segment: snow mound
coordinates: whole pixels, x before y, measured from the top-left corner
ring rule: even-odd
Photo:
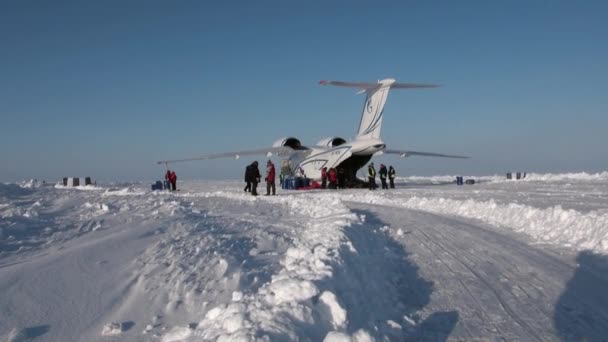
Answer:
[[[585,172],[573,173],[546,174],[530,173],[525,176],[527,177],[521,180],[528,181],[541,181],[550,182],[573,181],[608,181],[608,171],[604,171],[599,173],[589,173]]]
[[[273,244],[279,241],[262,241],[258,244],[237,249],[235,255],[218,254],[214,249],[201,250],[199,246],[216,246],[222,244],[222,235],[217,236],[212,233],[216,226],[226,225],[211,217],[191,211],[199,225],[194,231],[186,223],[172,230],[171,235],[154,249],[148,250],[145,262],[150,265],[157,265],[159,260],[174,260],[165,270],[169,273],[163,279],[172,279],[170,298],[179,298],[185,308],[195,310],[206,307],[196,289],[215,283],[221,284],[227,291],[216,294],[204,290],[203,294],[215,302],[210,304],[202,320],[194,327],[177,326],[164,334],[162,341],[236,340],[247,341],[266,336],[282,336],[288,340],[296,340],[309,333],[322,333],[321,338],[331,329],[344,330],[347,323],[347,313],[334,294],[318,286],[315,282],[333,277],[333,263],[339,264],[340,251],[346,239],[343,228],[359,221],[359,217],[348,209],[337,195],[306,193],[295,196],[283,196],[260,198],[232,192],[217,191],[212,193],[182,194],[176,197],[215,197],[235,200],[262,216],[267,209],[271,214],[290,218],[292,229],[285,230],[293,235],[289,246],[273,266],[274,271],[269,274],[258,274],[268,279],[260,285],[255,278],[252,287],[239,287],[239,283],[248,278],[248,274],[239,258],[259,257],[266,261],[267,244]],[[244,234],[251,223],[234,231],[223,230],[224,234]],[[188,204],[180,203],[180,215],[188,212]],[[267,232],[272,234],[272,229],[265,222]],[[310,327],[303,331],[302,324]]]
[[[108,189],[101,195],[104,196],[134,196],[145,195],[146,193],[145,191],[139,190],[135,190],[134,188],[130,187],[125,187],[127,188],[117,189]]]
[[[23,188],[31,189],[36,188],[37,188],[43,185],[43,182],[39,181],[36,179],[31,179],[29,180],[20,182],[18,185]]]
[[[103,327],[102,332],[102,336],[113,336],[121,334],[123,332],[122,325],[121,323],[113,322],[109,323],[108,323]]]
[[[448,175],[426,176],[414,176],[400,177],[396,177],[396,181],[401,182],[417,184],[436,184],[455,183],[457,175]],[[464,179],[474,179],[478,181],[492,182],[502,180],[506,177],[504,176],[493,175],[491,176],[463,176]]]
[[[511,172],[514,179],[507,179],[506,174],[500,175],[468,176],[464,175],[463,179],[473,179],[477,181],[488,182],[530,181],[551,182],[578,181],[586,182],[599,181],[608,181],[608,171],[605,171],[597,173],[589,173],[585,172],[571,173],[526,173],[525,178],[517,180],[514,172]],[[419,184],[438,184],[453,183],[456,179],[456,175],[417,176],[413,175],[412,176],[402,177],[396,177],[397,182],[401,182]]]
[[[72,189],[86,191],[93,191],[104,190],[104,188],[97,186],[92,185],[72,186],[65,186],[62,184],[58,183],[53,186],[57,189]]]
[[[4,197],[5,199],[6,200],[21,196],[26,195],[31,193],[31,189],[22,187],[20,185],[14,184],[8,184],[0,183],[0,199]]]
[[[102,330],[101,335],[104,336],[115,336],[119,335],[128,330],[135,325],[135,323],[131,321],[126,321],[128,322],[121,322],[123,323],[116,322],[112,322],[105,324]]]
[[[492,200],[485,201],[448,199],[443,197],[435,198],[420,197],[400,198],[389,198],[374,194],[354,194],[346,196],[351,200],[362,203],[370,203],[418,210],[441,214],[445,214],[480,220],[495,226],[508,227],[515,231],[525,233],[534,238],[539,242],[548,243],[570,247],[580,250],[590,250],[600,253],[608,253],[608,210],[598,210],[584,213],[571,209],[564,209],[559,205],[543,209],[514,203],[499,204]]]

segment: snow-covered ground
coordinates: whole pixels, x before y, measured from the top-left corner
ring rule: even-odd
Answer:
[[[148,184],[121,184],[68,188],[31,181],[20,184],[0,184],[0,341],[201,341],[214,340],[311,341],[526,340],[603,340],[608,334],[608,172],[596,174],[528,174],[525,180],[505,180],[503,176],[475,177],[476,185],[455,186],[452,176],[399,178],[396,190],[355,190],[278,191],[278,195],[253,197],[243,192],[243,182],[179,182],[180,192],[151,192]]]

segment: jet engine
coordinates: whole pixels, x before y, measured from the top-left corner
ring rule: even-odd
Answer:
[[[298,139],[294,137],[287,137],[285,138],[281,138],[274,142],[272,146],[275,147],[289,147],[295,150],[300,149],[303,147],[299,139]]]
[[[343,144],[346,143],[346,140],[342,138],[338,137],[331,137],[320,140],[317,144],[317,146],[328,147],[335,147]]]

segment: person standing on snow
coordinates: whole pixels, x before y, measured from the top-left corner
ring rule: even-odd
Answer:
[[[394,181],[396,174],[395,170],[391,164],[389,167],[388,173],[390,184],[390,188],[394,188]]]
[[[388,189],[388,186],[386,181],[387,179],[387,169],[385,165],[381,163],[380,167],[379,172],[382,188],[383,189]]]
[[[164,189],[169,190],[171,190],[171,180],[170,182],[171,176],[171,172],[168,168],[167,171],[165,175]]]
[[[376,172],[374,167],[374,163],[372,161],[368,167],[368,178],[369,188],[370,190],[374,190],[376,189],[376,185],[375,180]]]
[[[258,167],[258,163],[259,162],[255,161],[252,164],[252,174],[251,183],[252,181],[251,193],[254,197],[258,195],[257,190],[257,186],[260,181],[261,176]]]
[[[329,183],[329,188],[332,189],[337,189],[337,173],[335,169],[336,168],[330,168],[328,175]]]
[[[339,167],[337,171],[338,179],[338,188],[343,189],[345,189],[346,183],[345,185],[346,176],[345,171],[343,167]]]
[[[275,195],[276,190],[275,183],[275,167],[271,160],[269,160],[268,159],[265,179],[267,184],[267,191],[266,196],[270,195],[271,190],[272,188],[272,195]]]
[[[171,184],[172,189],[170,190],[174,191],[176,190],[176,186],[177,178],[175,171],[171,171],[170,174],[170,178],[169,180]]]
[[[324,189],[327,187],[327,167],[323,167],[321,170],[321,178],[322,182],[321,184],[321,188]]]
[[[246,185],[244,189],[245,192],[251,192],[251,190],[253,170],[252,164],[248,165],[246,167],[244,178],[245,183],[246,181]]]

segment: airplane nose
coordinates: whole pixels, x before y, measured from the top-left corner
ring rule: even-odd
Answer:
[[[385,148],[385,144],[377,144],[372,146],[375,148],[378,149],[383,149]]]

